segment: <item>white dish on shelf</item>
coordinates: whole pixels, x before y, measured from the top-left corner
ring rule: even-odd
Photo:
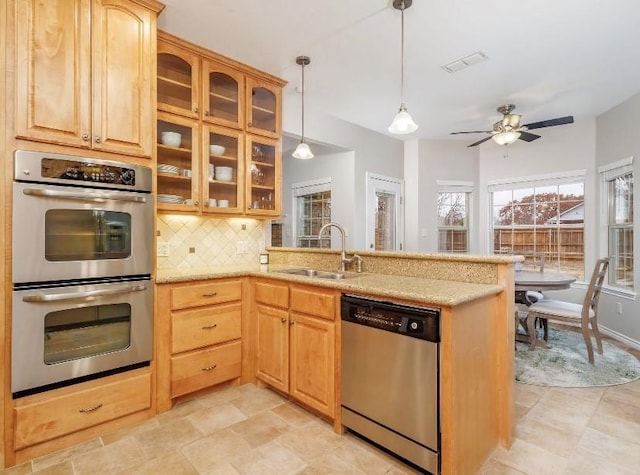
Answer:
[[[175,147],[179,147],[181,143],[181,134],[176,132],[164,131],[166,132],[161,132],[161,140],[162,144]]]
[[[226,149],[225,147],[220,145],[215,144],[211,144],[213,145],[210,145],[210,153],[212,154],[219,155],[223,155]]]
[[[218,199],[217,202],[218,207],[225,207],[223,208],[229,207],[229,200],[222,200]]]
[[[216,180],[221,181],[227,182],[232,181],[233,177],[233,169],[232,167],[220,166],[216,166],[215,169],[215,176]]]

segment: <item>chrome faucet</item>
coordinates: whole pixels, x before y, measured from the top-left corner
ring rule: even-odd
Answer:
[[[362,257],[356,254],[354,254],[352,258],[347,258],[345,247],[345,233],[344,228],[340,225],[334,222],[330,222],[322,226],[318,234],[318,238],[321,239],[323,234],[325,230],[331,227],[337,228],[341,235],[341,243],[340,266],[340,272],[346,272],[346,265],[356,260],[357,270],[358,273],[362,272]]]

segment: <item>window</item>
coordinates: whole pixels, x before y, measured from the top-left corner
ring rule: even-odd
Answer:
[[[331,234],[328,229],[320,240],[318,234],[322,226],[331,221],[331,198],[330,179],[323,180],[293,185],[292,188],[294,200],[295,225],[296,247],[305,248],[331,248]]]
[[[519,180],[508,183],[492,184],[489,188],[492,206],[492,236],[494,253],[508,253],[528,255],[544,255],[545,269],[571,274],[579,280],[584,280],[584,172],[575,172],[562,177],[550,176]]]
[[[444,191],[438,193],[438,200],[437,204],[438,212],[438,252],[464,253],[469,251],[469,221],[468,217],[470,192],[458,192]]]
[[[608,281],[611,286],[632,290],[634,286],[633,226],[633,181],[632,158],[599,168],[604,186],[602,191],[606,199],[607,244],[610,261]]]

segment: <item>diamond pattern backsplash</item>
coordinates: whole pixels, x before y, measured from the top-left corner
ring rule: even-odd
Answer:
[[[163,245],[168,247],[168,256],[157,256],[158,269],[247,264],[256,264],[259,260],[259,252],[265,248],[265,241],[262,221],[246,218],[232,218],[224,219],[193,216],[171,215],[158,215],[157,224],[158,235],[157,239],[159,250]]]

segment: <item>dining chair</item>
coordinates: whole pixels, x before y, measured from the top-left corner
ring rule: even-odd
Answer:
[[[532,348],[536,348],[537,338],[534,321],[538,318],[567,323],[576,323],[580,325],[587,349],[589,363],[594,364],[593,350],[589,328],[589,323],[597,344],[598,353],[603,354],[601,336],[597,324],[597,317],[598,303],[604,279],[609,263],[609,257],[597,261],[582,305],[553,299],[543,299],[529,307],[527,318],[527,327],[530,338],[530,344]],[[547,340],[547,335],[545,331],[545,340]]]

